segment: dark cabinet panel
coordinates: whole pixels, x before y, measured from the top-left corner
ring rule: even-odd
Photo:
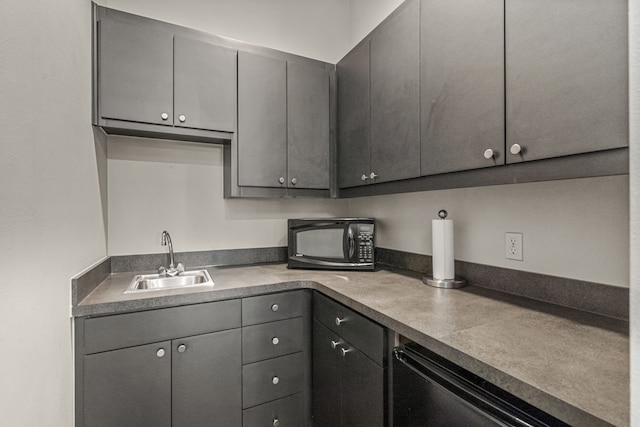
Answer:
[[[175,340],[172,343],[172,358],[173,362],[172,379],[172,426],[240,426],[242,414],[241,362],[238,356],[241,352],[241,333],[240,329],[226,331]]]
[[[341,377],[342,381],[342,400],[343,416],[342,425],[350,427],[384,427],[384,369],[375,363],[358,350],[348,346],[345,350],[343,372]]]
[[[244,327],[242,334],[242,362],[246,364],[268,359],[306,350],[304,338],[306,336],[304,328],[305,325],[302,317]]]
[[[99,85],[98,92],[100,116],[105,119],[115,119],[164,125],[173,125],[173,35],[147,26],[139,26],[115,20],[104,19],[99,22]]]
[[[171,426],[171,343],[167,341],[157,343],[84,356],[84,369],[83,373],[84,385],[84,425],[93,427],[100,426],[110,427],[115,426]]]
[[[627,0],[506,0],[506,78],[507,162],[513,163],[628,146],[628,73],[627,40],[628,13]]]
[[[293,354],[250,364],[243,366],[243,408],[249,408],[270,401],[304,391],[305,363],[305,356],[303,352]]]
[[[235,131],[236,104],[237,52],[234,50],[204,42],[175,35],[174,40],[174,94],[175,116],[174,121],[176,126],[212,130],[231,132]]]
[[[482,0],[470,2],[462,0],[421,0],[421,117],[422,128],[421,175],[427,175],[493,166],[505,163],[504,142],[504,0]]]
[[[306,419],[304,415],[304,396],[301,392],[292,396],[244,410],[243,415],[243,427],[301,427],[306,425]]]
[[[338,187],[343,188],[367,184],[370,171],[370,66],[370,43],[366,42],[358,46],[337,64],[338,114]],[[368,178],[363,181],[362,176]]]
[[[371,171],[374,175],[371,182],[384,182],[416,177],[420,175],[420,1],[411,1],[377,28],[371,39]]]
[[[269,187],[286,186],[287,168],[286,154],[287,150],[287,126],[286,61],[241,51],[238,55],[238,180],[239,186]]]
[[[256,296],[242,299],[242,325],[245,326],[297,317],[301,316],[309,310],[310,298],[310,294],[302,290],[286,292]]]
[[[330,161],[329,157],[330,139],[329,75],[327,70],[320,68],[289,62],[287,66],[287,124],[288,130],[287,139],[288,186],[297,188],[320,189],[328,189],[330,184]]]
[[[313,364],[313,389],[312,393],[313,401],[312,407],[314,427],[334,427],[341,426],[341,383],[342,367],[339,353],[339,349],[333,348],[332,341],[338,342],[338,337],[333,333],[316,321],[313,321],[313,340],[312,344]]]

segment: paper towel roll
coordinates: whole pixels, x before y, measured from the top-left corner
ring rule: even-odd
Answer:
[[[454,241],[453,220],[443,219],[432,220],[432,247],[433,275],[434,279],[447,280],[455,278],[454,259]]]

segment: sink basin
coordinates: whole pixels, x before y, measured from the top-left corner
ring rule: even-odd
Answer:
[[[181,273],[177,276],[171,277],[157,274],[141,275],[135,276],[125,293],[182,288],[201,286],[215,286],[207,270],[198,270],[196,271],[186,271]]]

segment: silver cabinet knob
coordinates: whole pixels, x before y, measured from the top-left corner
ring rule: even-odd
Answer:
[[[280,177],[278,180],[278,181],[280,184],[284,184],[285,183],[285,179],[284,177]]]
[[[271,310],[274,312],[277,312],[279,310],[279,306],[278,304],[274,304],[271,306]]]
[[[281,424],[280,423],[278,418],[274,418],[272,423],[273,427],[277,427]]]
[[[165,348],[161,348],[157,350],[156,355],[159,359],[160,358],[164,357],[166,353],[164,349]]]
[[[335,324],[338,326],[342,325],[340,324],[346,321],[344,320],[346,319],[341,319],[337,317],[335,320]]]
[[[494,156],[494,151],[491,149],[486,149],[483,154],[485,159],[492,159]]]
[[[372,179],[372,180],[378,177],[378,175],[373,172],[371,172],[370,175],[370,179]]]
[[[272,379],[272,384],[277,385],[280,381],[278,377],[276,376],[275,375]]]
[[[185,122],[186,120],[186,116],[184,115],[180,115],[179,117],[179,121],[181,122]]]
[[[513,144],[510,148],[510,153],[514,155],[520,154],[522,151],[522,147],[518,144]]]
[[[349,349],[341,348],[340,351],[341,351],[341,355],[344,357],[345,357],[347,353],[351,351],[351,349]]]
[[[168,113],[164,112],[160,114],[162,115],[161,116],[162,120],[168,120],[169,116]]]
[[[361,177],[361,180],[364,181],[368,180],[370,178],[366,175],[364,173]]]
[[[182,344],[177,347],[177,351],[180,353],[185,353],[187,348],[186,345]]]
[[[341,342],[339,341],[332,340],[331,343],[331,347],[332,349],[336,349],[339,344],[340,346]]]
[[[298,181],[297,180],[296,178],[292,178],[291,181],[292,184],[295,185],[296,185]]]
[[[273,340],[271,341],[273,345],[278,345],[279,343],[279,338],[275,337],[271,339]]]

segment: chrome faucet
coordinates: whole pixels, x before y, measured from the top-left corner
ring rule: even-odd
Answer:
[[[168,244],[170,259],[170,264],[168,270],[163,266],[160,267],[158,273],[162,275],[173,277],[178,275],[184,271],[184,266],[180,263],[177,264],[177,267],[174,263],[174,254],[172,242],[169,232],[165,230],[162,234],[161,243],[162,246],[167,246]]]

